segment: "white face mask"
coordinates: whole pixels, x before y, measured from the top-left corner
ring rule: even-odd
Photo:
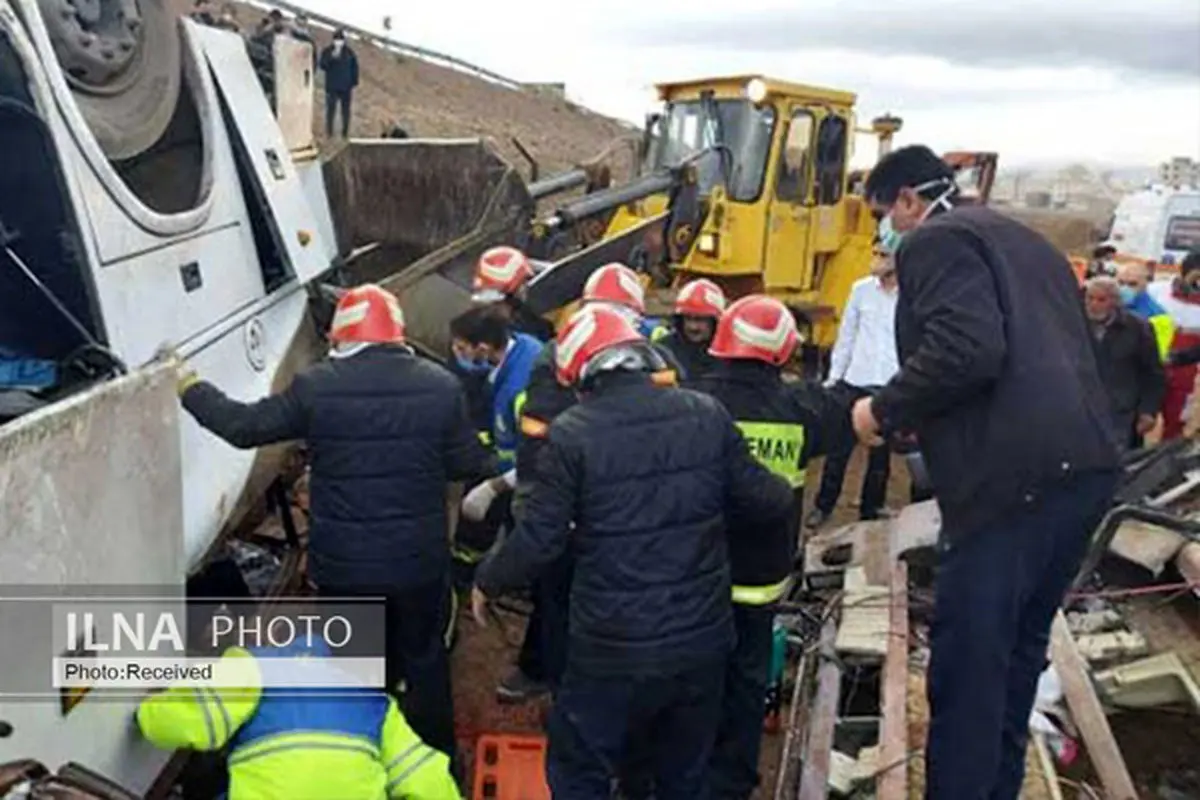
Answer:
[[[944,178],[926,182],[912,188],[917,193],[945,183],[949,184],[946,190],[929,204],[917,221],[916,225],[923,223],[938,206],[950,210],[954,207],[949,201],[950,196],[954,193],[956,187],[950,179]],[[902,232],[895,229],[892,219],[892,214],[888,213],[880,222],[878,228],[879,247],[886,255],[895,255],[906,232]]]
[[[333,49],[335,53],[340,53],[344,46],[344,40],[334,40],[333,45]]]

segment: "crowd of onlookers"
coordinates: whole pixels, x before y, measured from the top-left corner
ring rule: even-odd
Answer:
[[[340,111],[340,136],[346,138],[349,132],[353,93],[359,82],[359,69],[357,56],[346,40],[345,31],[339,28],[333,32],[331,42],[318,52],[317,44],[306,17],[301,14],[289,21],[279,9],[272,9],[248,35],[238,20],[238,8],[231,2],[223,3],[218,11],[213,0],[195,0],[191,18],[202,24],[245,35],[251,61],[269,99],[274,107],[274,41],[277,36],[287,36],[313,46],[314,65],[324,76],[326,137],[333,138],[335,130],[334,121]]]

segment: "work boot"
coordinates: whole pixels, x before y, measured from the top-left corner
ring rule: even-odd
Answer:
[[[805,519],[805,527],[812,529],[817,528],[824,524],[829,518],[829,514],[818,508],[813,508]]]
[[[547,683],[531,678],[523,673],[520,669],[515,669],[497,685],[497,700],[502,703],[511,704],[527,702],[550,692],[550,687]]]

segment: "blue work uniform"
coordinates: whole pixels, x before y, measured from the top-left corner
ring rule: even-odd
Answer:
[[[491,438],[502,473],[516,467],[516,451],[520,436],[519,424],[520,408],[523,404],[525,390],[534,364],[544,345],[536,338],[528,334],[516,333],[512,338],[501,363],[491,375],[492,396]]]

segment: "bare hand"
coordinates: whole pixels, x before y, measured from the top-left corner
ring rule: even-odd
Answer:
[[[871,404],[873,398],[865,397],[855,402],[852,411],[852,424],[856,435],[863,444],[873,447],[885,444],[879,433],[880,427],[874,415]]]
[[[471,594],[471,604],[472,614],[477,623],[483,627],[487,627],[489,622],[489,610],[490,602],[488,598],[478,586],[473,586]]]
[[[1144,435],[1150,432],[1155,427],[1157,420],[1157,415],[1142,414],[1138,416],[1136,423],[1136,431],[1138,435]]]

